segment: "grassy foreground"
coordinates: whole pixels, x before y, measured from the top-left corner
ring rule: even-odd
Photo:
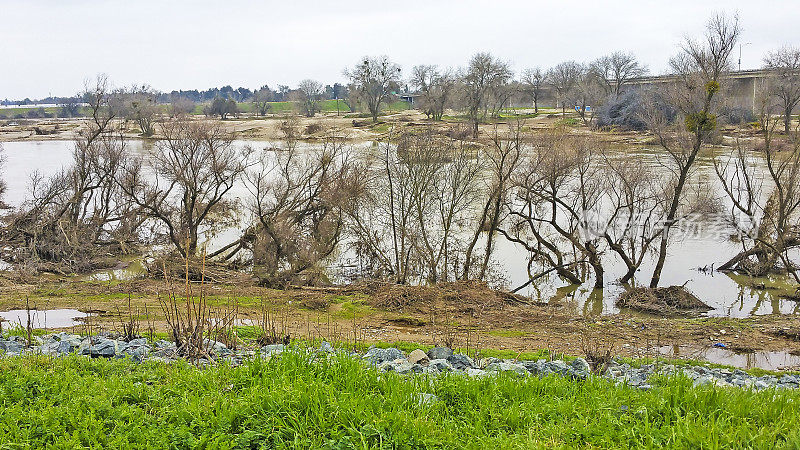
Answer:
[[[318,364],[294,353],[267,361],[256,360],[235,368],[224,365],[201,370],[185,364],[131,363],[123,360],[91,360],[78,357],[55,359],[46,356],[0,359],[0,448],[73,448],[77,447],[146,448],[496,448],[578,447],[779,448],[800,448],[800,392],[750,391],[692,387],[689,379],[660,379],[652,391],[639,391],[598,379],[580,383],[557,377],[517,379],[506,375],[475,380],[460,376],[404,379],[393,374],[380,374],[342,356]],[[440,401],[421,405],[420,392],[435,394]]]

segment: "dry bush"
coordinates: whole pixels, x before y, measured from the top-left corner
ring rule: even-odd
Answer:
[[[171,336],[177,347],[177,353],[189,361],[196,364],[203,359],[213,361],[214,357],[211,346],[213,341],[221,342],[230,348],[235,349],[238,343],[238,337],[236,331],[238,312],[238,302],[234,299],[234,307],[212,309],[208,305],[205,284],[204,272],[201,267],[199,295],[194,295],[189,276],[189,264],[187,258],[184,270],[184,278],[185,298],[180,298],[168,275],[164,276],[170,287],[166,298],[159,295],[158,299]],[[165,266],[162,273],[168,273]],[[206,256],[203,255],[203,264]]]
[[[602,338],[599,330],[592,330],[585,328],[580,337],[580,346],[587,362],[594,373],[600,374],[604,373],[608,366],[616,355],[617,350],[612,339],[608,342]]]
[[[291,340],[287,310],[279,305],[271,304],[267,302],[262,298],[260,302],[260,310],[255,322],[257,336],[255,341],[261,346],[280,343],[286,345],[290,344]]]
[[[523,297],[496,290],[490,289],[486,283],[475,281],[440,282],[434,286],[416,286],[392,284],[388,284],[377,290],[371,298],[374,306],[391,311],[420,312],[428,312],[439,307],[475,316],[484,310],[501,310],[507,306],[527,302]]]
[[[127,306],[127,314],[123,314],[119,307],[117,307],[117,312],[120,322],[120,334],[123,340],[130,341],[140,337],[140,321],[139,317],[140,313],[140,308],[132,308],[131,301],[131,295],[128,293]],[[145,306],[144,312],[146,317],[148,317]]]

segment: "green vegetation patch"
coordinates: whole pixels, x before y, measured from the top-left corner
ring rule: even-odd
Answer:
[[[729,390],[711,387],[693,388],[686,378],[657,379],[651,391],[640,391],[599,379],[579,383],[558,376],[515,378],[509,375],[476,379],[460,376],[403,378],[393,374],[380,374],[345,356],[314,362],[300,355],[286,352],[280,359],[255,360],[238,367],[219,366],[201,370],[187,364],[133,363],[123,360],[93,360],[74,356],[60,359],[39,356],[0,360],[0,442],[4,448],[71,448],[82,447],[129,448],[529,448],[549,447],[656,448],[797,448],[800,444],[800,392]]]

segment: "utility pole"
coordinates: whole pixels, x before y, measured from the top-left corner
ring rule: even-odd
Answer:
[[[743,44],[741,42],[739,45],[739,50],[738,67],[738,71],[741,71],[741,67],[742,51],[742,47],[745,46],[749,45],[752,43],[748,42]]]

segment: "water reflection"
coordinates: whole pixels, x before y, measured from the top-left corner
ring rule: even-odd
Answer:
[[[764,351],[745,353],[736,353],[728,349],[712,347],[706,348],[700,348],[684,346],[663,346],[658,348],[659,354],[669,358],[702,360],[717,364],[721,364],[744,369],[760,368],[766,370],[800,370],[800,356],[791,354],[785,351],[771,352]]]
[[[75,309],[52,309],[50,310],[30,310],[30,321],[31,327],[35,329],[72,327],[81,323],[80,319],[90,315]],[[0,317],[3,321],[4,328],[27,327],[29,314],[27,310],[19,310],[0,311]]]
[[[662,277],[661,285],[683,285],[711,307],[710,316],[744,317],[765,314],[800,314],[800,303],[781,298],[794,290],[792,284],[784,278],[760,279],[696,270],[701,266],[719,265],[738,252],[741,247],[724,233],[689,236],[671,246]],[[604,263],[606,272],[606,289],[598,290],[593,288],[593,279],[580,286],[568,286],[556,277],[544,278],[520,292],[538,302],[556,303],[577,314],[596,315],[618,313],[615,300],[624,287],[613,283],[625,270],[621,263],[609,257]],[[3,174],[8,186],[4,201],[11,205],[18,205],[23,201],[31,172],[37,170],[44,176],[54,173],[71,162],[72,141],[4,142],[6,162]],[[498,239],[494,261],[509,288],[520,286],[528,280],[527,267],[528,253],[504,239]],[[719,189],[711,163],[715,151],[708,151],[699,159],[698,174],[707,179],[711,189]],[[209,250],[213,250],[237,238],[241,231],[237,228],[231,228],[215,235],[209,242]],[[95,274],[98,280],[120,280],[135,276],[124,268]],[[623,157],[637,157],[656,163],[660,153],[652,148],[639,151],[626,150]],[[648,283],[653,266],[652,261],[645,261],[634,281],[640,285]],[[127,144],[131,152],[145,152],[153,143],[133,140]],[[263,141],[237,141],[237,145],[248,145],[260,149],[272,147],[276,143]],[[232,197],[245,201],[249,192],[242,186],[236,186],[231,192]],[[373,143],[364,143],[355,145],[355,150],[368,150]],[[341,263],[351,256],[341,252]],[[752,165],[764,164],[756,158],[752,158]],[[762,284],[770,288],[760,289],[752,287]],[[316,145],[304,142],[300,147]]]

